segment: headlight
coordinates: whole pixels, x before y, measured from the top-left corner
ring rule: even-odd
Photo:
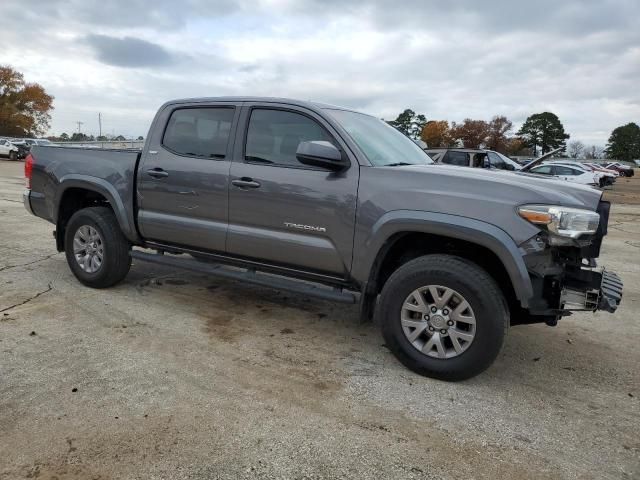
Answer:
[[[559,236],[575,239],[583,235],[594,234],[597,230],[599,223],[600,217],[598,213],[593,211],[581,209],[557,206],[541,205],[525,205],[518,208],[518,213],[521,217],[530,222],[546,229],[551,233]]]

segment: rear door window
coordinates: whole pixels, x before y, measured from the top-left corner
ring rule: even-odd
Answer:
[[[555,166],[553,167],[554,173],[555,175],[562,176],[574,176],[583,173],[573,169],[569,167],[561,166]]]
[[[207,107],[205,108],[184,108],[173,111],[169,119],[162,143],[164,147],[176,154],[208,158],[225,158],[234,114],[234,107]]]
[[[469,161],[467,152],[448,151],[442,159],[442,163],[447,164],[462,166],[469,166]]]

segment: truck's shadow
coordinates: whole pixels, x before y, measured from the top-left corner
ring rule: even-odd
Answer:
[[[413,382],[434,382],[413,374],[400,365],[385,347],[377,325],[359,323],[358,306],[336,304],[297,294],[189,273],[141,263],[133,267],[126,281],[119,288],[136,288],[140,296],[159,297],[185,311],[185,317],[195,315],[203,321],[203,329],[214,342],[259,343],[267,351],[274,336],[287,335],[287,342],[300,346],[291,353],[301,363],[307,362],[319,351],[334,358],[335,367],[344,370],[346,374],[355,369],[375,376],[398,375],[413,377]],[[625,375],[612,348],[575,321],[565,319],[558,328],[541,325],[516,326],[510,329],[501,353],[493,366],[484,373],[463,383],[478,385],[524,384],[545,390],[550,377],[560,378],[568,391],[573,384],[593,384]],[[318,369],[325,369],[327,365],[318,364]]]

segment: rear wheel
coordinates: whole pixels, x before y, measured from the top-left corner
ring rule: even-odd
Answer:
[[[490,366],[497,356],[502,346],[508,321],[508,310],[504,296],[493,278],[479,266],[467,260],[452,255],[428,255],[407,262],[394,272],[384,286],[380,301],[380,314],[383,335],[387,345],[397,358],[408,368],[419,374],[445,380],[462,380],[475,376]]]
[[[17,152],[15,151],[10,151],[9,155],[9,159],[12,161],[13,161],[17,160]]]
[[[109,287],[121,281],[127,274],[131,266],[130,245],[122,233],[114,214],[108,207],[91,207],[80,210],[72,216],[67,225],[65,235],[65,254],[70,268],[78,280],[85,285],[95,288],[104,288]]]

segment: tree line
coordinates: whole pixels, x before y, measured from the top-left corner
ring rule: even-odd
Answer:
[[[513,133],[513,124],[506,116],[500,115],[495,116],[489,121],[466,118],[460,123],[443,120],[428,120],[424,114],[418,114],[410,109],[405,109],[396,119],[386,122],[414,140],[422,140],[431,148],[445,147],[484,148],[497,151],[507,155],[535,156],[559,148],[571,158],[597,159],[605,155],[609,158],[627,161],[640,158],[640,127],[633,122],[613,129],[605,149],[595,145],[587,146],[579,141],[566,142],[570,137],[557,115],[551,112],[543,112],[530,115],[517,132]]]
[[[460,123],[437,120],[428,121],[424,114],[416,114],[412,109],[405,109],[395,120],[387,122],[412,139],[422,139],[430,147],[447,147],[486,148],[510,155],[532,155],[543,154],[555,148],[561,148],[574,158],[598,158],[603,154],[610,158],[628,161],[640,158],[640,127],[633,122],[617,127],[612,131],[605,150],[593,145],[588,147],[578,141],[566,142],[570,138],[558,116],[551,112],[536,113],[528,117],[520,129],[513,135],[513,123],[504,115],[495,116],[489,121],[466,118]],[[54,97],[48,94],[40,84],[25,82],[24,75],[9,66],[0,66],[0,135],[12,137],[27,137],[43,135],[49,128]],[[49,139],[59,141],[125,141],[125,136],[94,136],[78,132],[70,135],[66,133]]]

